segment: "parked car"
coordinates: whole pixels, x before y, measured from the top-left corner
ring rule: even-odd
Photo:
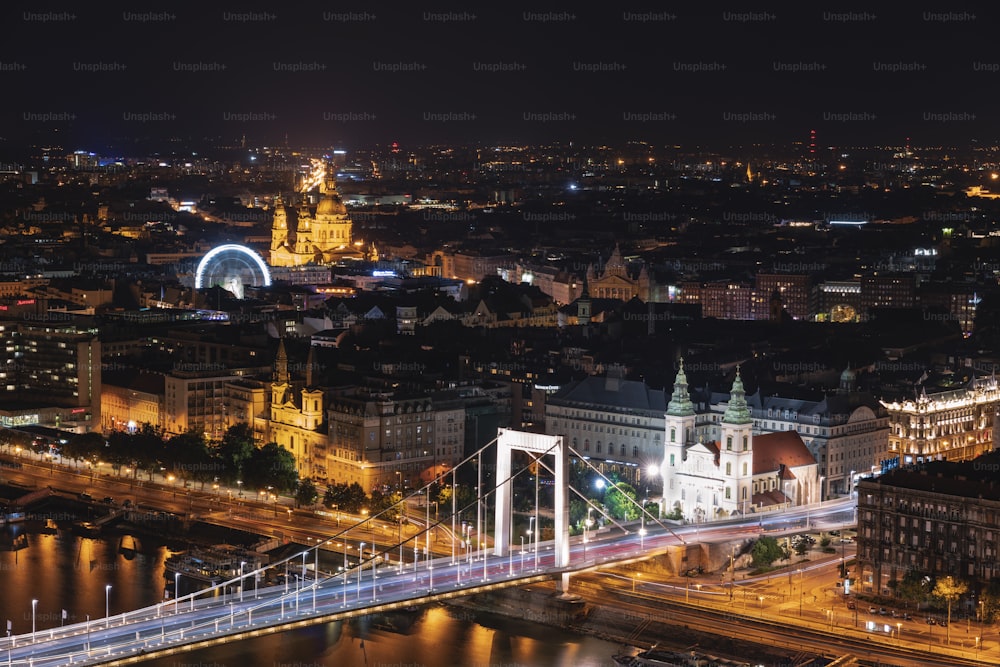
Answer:
[[[870,606],[868,611],[869,611],[870,614],[876,614],[878,613],[878,609],[876,607],[872,606]]]
[[[931,617],[927,617],[925,622],[929,625],[935,625],[936,623],[935,619]]]
[[[888,615],[888,610],[884,607],[880,607],[878,613],[883,616]]]
[[[84,492],[79,494],[78,493],[78,498],[83,501],[88,502],[92,502],[93,498],[91,494]]]
[[[106,504],[110,505],[114,503],[113,497],[109,496],[105,496],[102,501],[105,505]]]

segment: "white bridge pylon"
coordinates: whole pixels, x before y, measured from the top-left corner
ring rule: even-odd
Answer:
[[[505,429],[499,429],[497,443],[497,465],[496,480],[505,480],[496,487],[494,550],[495,556],[506,556],[511,548],[512,504],[511,461],[513,449],[540,455],[553,454],[555,459],[554,509],[555,513],[554,538],[555,567],[568,567],[570,558],[569,539],[569,518],[567,452],[563,437]]]

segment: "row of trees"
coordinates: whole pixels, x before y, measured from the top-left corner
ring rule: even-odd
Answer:
[[[93,465],[102,462],[109,463],[118,475],[124,468],[131,468],[137,476],[140,471],[151,479],[154,474],[172,475],[185,482],[205,484],[215,482],[233,485],[240,481],[247,490],[271,488],[275,493],[292,493],[299,489],[299,481],[294,457],[290,452],[273,442],[257,448],[250,425],[240,424],[229,427],[219,441],[209,441],[201,431],[191,431],[165,439],[161,432],[147,424],[134,432],[114,431],[106,438],[100,433],[92,432],[73,436],[59,451],[61,457]]]

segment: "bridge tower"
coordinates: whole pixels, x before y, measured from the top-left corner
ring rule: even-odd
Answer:
[[[552,454],[555,458],[555,508],[555,529],[554,550],[556,567],[567,567],[569,563],[569,509],[568,494],[569,484],[567,463],[568,453],[562,436],[547,435],[500,428],[498,432],[497,447],[497,470],[496,479],[498,483],[496,490],[494,553],[497,557],[509,554],[511,535],[511,513],[512,485],[508,480],[511,474],[511,455],[513,450],[525,451],[540,455]],[[564,577],[564,585],[568,584],[568,578]]]

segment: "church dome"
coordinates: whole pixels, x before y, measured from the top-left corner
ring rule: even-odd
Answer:
[[[847,384],[853,385],[856,380],[856,373],[848,366],[842,373],[840,377],[840,381],[842,385]]]
[[[331,194],[328,194],[320,200],[316,210],[316,216],[342,216],[347,214],[346,208],[339,198]]]

